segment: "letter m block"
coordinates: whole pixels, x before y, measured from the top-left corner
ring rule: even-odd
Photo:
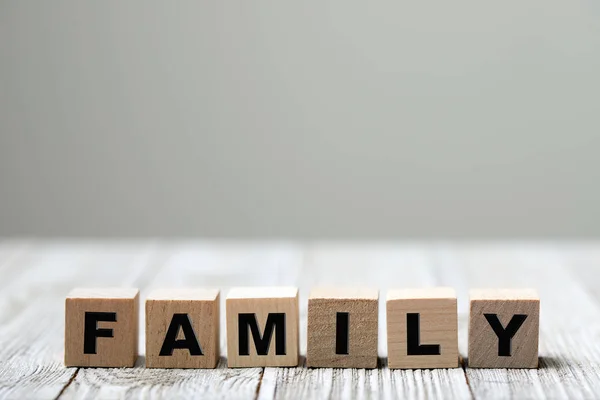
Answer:
[[[299,351],[299,312],[298,289],[287,287],[255,287],[251,288],[233,288],[227,296],[226,305],[227,337],[227,355],[229,367],[297,366]]]

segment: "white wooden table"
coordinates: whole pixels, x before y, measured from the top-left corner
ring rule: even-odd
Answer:
[[[173,242],[129,241],[121,242],[0,240],[0,398],[61,398],[240,398],[244,399],[345,398],[600,398],[600,242],[576,243],[367,243],[219,242],[201,241]],[[379,349],[382,367],[373,370],[285,368],[227,369],[224,358],[216,370],[157,370],[144,368],[143,345],[144,329],[140,330],[141,355],[134,369],[78,369],[63,367],[64,297],[71,288],[78,286],[132,286],[141,288],[143,299],[154,287],[206,286],[222,288],[224,295],[230,287],[240,285],[298,285],[301,290],[301,350],[305,352],[307,292],[316,284],[366,285],[381,289]],[[464,362],[461,368],[446,370],[390,370],[386,367],[385,294],[389,287],[422,287],[447,284],[456,288],[459,297],[460,353],[466,357],[468,289],[475,287],[536,287],[541,295],[540,369],[535,370],[470,370]],[[222,354],[226,354],[225,338],[222,334]]]

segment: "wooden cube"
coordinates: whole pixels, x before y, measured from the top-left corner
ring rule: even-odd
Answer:
[[[146,300],[146,368],[215,368],[219,360],[219,327],[220,323],[219,308],[220,298],[218,289],[159,289],[152,292]]]
[[[538,368],[539,316],[540,300],[536,291],[532,289],[481,289],[470,291],[470,310],[468,363],[470,368]]]
[[[298,289],[289,287],[250,287],[246,288],[235,288],[230,291],[226,300],[227,343],[228,367],[298,366],[299,349],[299,312]]]
[[[307,348],[307,367],[316,367],[349,368],[376,368],[378,357],[378,308],[379,292],[375,289],[323,288],[317,288],[312,290],[309,297],[308,307]]]
[[[387,299],[388,368],[417,369],[444,368],[457,368],[459,363],[458,352],[458,333],[457,298],[454,289],[448,288],[425,288],[421,289],[411,289],[389,290]]]
[[[134,367],[138,354],[139,289],[123,288],[86,289],[79,288],[70,292],[66,299],[65,328],[65,365],[71,367]]]

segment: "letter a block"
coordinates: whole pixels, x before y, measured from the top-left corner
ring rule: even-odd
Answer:
[[[458,337],[457,298],[454,289],[448,288],[425,288],[423,289],[412,289],[392,290],[388,292],[387,301],[388,364],[390,368],[415,369],[446,368],[458,368]]]
[[[532,289],[492,289],[482,290],[470,290],[470,313],[468,359],[469,368],[538,368],[539,315],[540,300],[536,291]]]
[[[219,289],[158,289],[151,293],[146,300],[146,368],[215,368],[219,360],[219,327],[220,323],[219,310]]]
[[[227,341],[228,367],[298,366],[299,349],[299,312],[298,289],[287,287],[250,287],[246,288],[235,288],[230,291],[226,300]]]
[[[65,330],[65,365],[69,367],[134,367],[138,354],[138,325],[139,293],[138,289],[113,288],[103,289],[75,289],[66,297]]]
[[[307,353],[307,367],[356,368],[376,368],[378,357],[378,303],[379,295],[377,289],[316,288],[311,291],[308,304]]]

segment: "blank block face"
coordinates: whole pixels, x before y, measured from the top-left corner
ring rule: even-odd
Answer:
[[[470,295],[470,312],[468,362],[470,368],[538,368],[539,313],[540,301],[537,292],[532,289],[488,289],[486,290],[471,290]]]
[[[457,299],[454,289],[448,288],[424,288],[422,289],[410,289],[392,290],[388,292],[387,303],[388,364],[390,368],[415,369],[448,368],[458,368],[458,332]]]
[[[106,288],[104,289],[75,289],[66,297],[65,330],[65,365],[71,367],[134,367],[138,354],[139,289]]]
[[[372,289],[320,288],[311,290],[308,305],[307,346],[307,367],[356,368],[376,368],[378,357],[378,290]]]
[[[219,359],[219,291],[215,289],[160,289],[151,293],[146,300],[146,368],[215,368]]]
[[[299,312],[298,289],[289,287],[251,287],[247,288],[235,288],[230,291],[226,300],[227,342],[228,367],[297,366],[299,350]]]

